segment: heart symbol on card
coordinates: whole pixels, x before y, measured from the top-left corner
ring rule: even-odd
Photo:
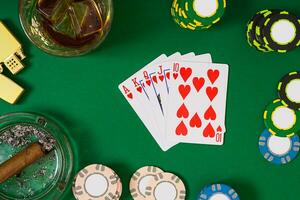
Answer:
[[[173,77],[175,81],[176,80],[178,76],[178,73],[173,73]]]
[[[212,106],[210,106],[206,111],[204,115],[204,118],[207,120],[212,119],[210,120],[215,120],[216,118],[216,113]]]
[[[182,120],[178,126],[177,125],[176,131],[176,135],[181,135],[186,136],[188,131],[186,127],[186,126]]]
[[[167,79],[170,79],[170,72],[167,72],[166,75]]]
[[[211,102],[212,100],[213,102],[213,100],[216,96],[218,93],[218,88],[216,87],[207,87],[206,89],[206,93],[207,95]]]
[[[203,86],[205,82],[205,79],[201,77],[200,78],[196,77],[194,77],[193,80],[193,84],[197,92],[199,92]]]
[[[156,84],[157,82],[157,77],[155,76],[153,76],[152,79]]]
[[[135,89],[139,92],[142,93],[142,87],[139,86]]]
[[[222,130],[221,126],[218,126],[217,131],[218,132],[222,132]]]
[[[147,79],[149,80],[146,80],[146,83],[149,87],[151,84],[151,80]]]
[[[188,94],[189,94],[191,89],[189,85],[179,85],[178,89],[181,96],[182,96],[183,100],[185,99]]]
[[[219,76],[219,70],[214,70],[210,69],[210,71],[209,69],[207,73],[209,80],[210,80],[213,85],[218,78]]]
[[[215,131],[211,124],[209,123],[205,128],[203,132],[203,136],[206,137],[208,137],[213,138],[215,135]]]
[[[196,112],[192,118],[191,117],[190,123],[190,127],[194,128],[195,127],[200,128],[202,126],[202,122],[200,118]]]
[[[192,70],[193,69],[189,68],[182,67],[180,70],[180,74],[182,78],[184,81],[185,83],[191,75],[192,74]]]
[[[162,82],[164,80],[164,76],[162,75],[160,75],[159,78]]]
[[[132,99],[133,97],[132,93],[128,93],[127,96],[128,98]]]
[[[179,118],[183,118],[181,117],[185,118],[188,118],[189,114],[188,110],[185,105],[184,102],[180,107],[177,112],[177,117]]]

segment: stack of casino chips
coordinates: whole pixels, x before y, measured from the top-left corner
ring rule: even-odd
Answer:
[[[279,83],[277,88],[278,90],[278,98],[272,101],[266,108],[263,114],[264,121],[266,128],[262,133],[259,138],[259,149],[264,158],[270,162],[274,164],[280,165],[289,163],[296,158],[299,152],[300,144],[300,140],[298,134],[300,131],[300,72],[291,72],[283,77]]]
[[[284,53],[293,49],[294,49],[300,45],[300,21],[297,16],[294,15],[287,11],[281,10],[263,10],[256,13],[248,23],[247,26],[247,38],[249,45],[253,47],[262,52],[275,52]]]
[[[167,199],[182,200],[186,199],[186,189],[184,184],[182,180],[176,175],[170,172],[166,172],[159,168],[154,166],[144,166],[136,171],[132,176],[129,184],[130,190],[131,195],[134,200],[163,200]]]
[[[207,29],[218,22],[219,22],[225,11],[226,7],[226,0],[173,0],[171,8],[171,14],[175,22],[181,27],[186,29],[195,30],[200,30]]]

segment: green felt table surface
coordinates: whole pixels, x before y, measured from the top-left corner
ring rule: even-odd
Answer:
[[[22,42],[27,56],[26,69],[12,79],[26,88],[26,93],[17,105],[10,105],[0,100],[0,114],[18,111],[40,112],[52,116],[63,123],[69,130],[75,142],[78,153],[77,169],[82,168],[91,163],[102,163],[111,167],[120,175],[123,183],[123,194],[121,199],[131,199],[128,187],[128,183],[133,172],[140,167],[146,165],[154,165],[179,175],[185,182],[187,189],[187,199],[194,200],[202,187],[211,183],[225,183],[234,187],[242,200],[294,200],[299,196],[300,158],[285,166],[275,166],[264,160],[258,149],[258,138],[264,127],[262,115],[265,106],[277,97],[276,89],[278,82],[283,75],[300,68],[299,58],[300,48],[287,54],[267,53],[260,53],[246,43],[245,26],[247,22],[256,11],[267,8],[277,8],[286,9],[300,15],[300,3],[296,0],[283,1],[265,0],[230,0],[225,15],[220,23],[207,31],[193,32],[181,29],[172,21],[170,14],[171,0],[154,0],[150,1],[132,0],[114,0],[115,13],[111,31],[106,40],[100,47],[91,53],[81,57],[67,58],[51,56],[43,52],[30,43],[23,32],[18,19],[18,0],[0,2],[0,17]],[[162,152],[117,88],[118,84],[163,52],[169,55],[177,51],[184,53],[191,52],[198,54],[210,52],[214,62],[230,64],[230,69],[227,104],[225,145],[215,146],[180,144],[166,152]],[[69,188],[63,200],[74,199]]]

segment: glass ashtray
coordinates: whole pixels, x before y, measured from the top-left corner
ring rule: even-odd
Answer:
[[[67,132],[56,122],[50,119],[40,115],[31,113],[12,113],[0,117],[0,164],[4,162],[25,148],[31,143],[49,138],[54,138],[55,142],[52,150],[40,159],[23,170],[17,175],[10,178],[0,184],[0,199],[11,200],[27,199],[34,200],[51,200],[60,198],[71,184],[71,177],[74,170],[74,159],[71,144]]]
[[[27,36],[37,47],[50,54],[61,56],[75,56],[84,54],[98,47],[104,40],[110,30],[113,12],[112,0],[33,0],[19,0],[19,15],[22,26]]]

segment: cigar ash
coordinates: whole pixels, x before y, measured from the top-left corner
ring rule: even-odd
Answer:
[[[24,149],[29,145],[35,142],[40,143],[43,148],[47,153],[41,158],[36,162],[27,167],[22,171],[15,176],[2,183],[0,189],[0,193],[6,194],[8,196],[13,196],[16,198],[28,198],[32,197],[35,193],[43,191],[45,188],[49,187],[55,178],[58,172],[59,164],[57,161],[59,157],[55,148],[55,139],[47,132],[30,124],[26,124],[22,123],[6,127],[0,131],[0,163],[2,163],[9,159]]]

